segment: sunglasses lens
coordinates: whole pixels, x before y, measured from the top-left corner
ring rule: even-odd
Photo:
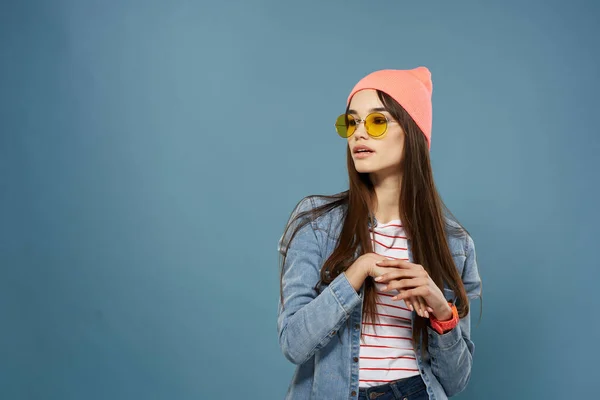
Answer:
[[[354,118],[350,115],[345,114],[341,114],[336,120],[336,125],[335,123],[336,130],[339,136],[346,138],[352,135],[356,128],[356,122]]]
[[[369,135],[374,137],[378,137],[382,135],[386,132],[387,128],[387,119],[383,114],[379,113],[373,113],[368,115],[365,121],[365,127]]]

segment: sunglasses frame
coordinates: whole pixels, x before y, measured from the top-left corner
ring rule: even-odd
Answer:
[[[351,114],[346,113],[340,114],[336,119],[336,123],[335,125],[337,133],[337,125],[338,127],[337,120],[342,116],[351,116],[354,120],[356,122],[356,126],[354,130],[350,135],[346,136],[341,136],[338,131],[338,136],[345,139],[350,138],[356,131],[361,123],[365,123],[366,119],[368,119],[370,115],[376,114],[383,117],[386,121],[386,127],[384,131],[381,135],[377,136],[371,135],[365,125],[365,129],[366,133],[371,137],[375,139],[379,139],[383,137],[387,132],[389,123],[398,122],[393,119],[388,118],[386,115],[378,111],[368,113],[364,119],[362,119],[355,117]]]

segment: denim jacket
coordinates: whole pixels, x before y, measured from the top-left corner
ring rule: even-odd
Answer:
[[[299,230],[288,248],[283,273],[282,284],[284,307],[279,302],[277,324],[280,347],[285,357],[297,366],[286,395],[286,399],[318,400],[357,399],[359,390],[359,357],[364,283],[358,293],[351,285],[343,272],[327,285],[320,283],[321,292],[318,296],[314,288],[320,278],[320,271],[324,262],[332,253],[341,230],[344,214],[342,207],[337,207],[316,219],[312,220]],[[446,399],[464,390],[470,378],[474,345],[470,338],[470,316],[466,315],[455,328],[442,335],[427,326],[429,343],[423,358],[420,343],[416,348],[416,359],[430,399],[439,400]],[[447,234],[448,243],[456,266],[461,276],[469,298],[479,297],[481,282],[476,262],[474,245],[470,236],[455,237]],[[326,203],[319,197],[307,197],[302,200],[292,214],[292,218],[299,213]],[[279,238],[278,251],[283,255],[293,229],[289,229],[288,234]],[[444,287],[444,294],[447,300],[455,300],[454,292]],[[408,240],[409,262],[413,260]],[[416,313],[412,312],[413,322]]]

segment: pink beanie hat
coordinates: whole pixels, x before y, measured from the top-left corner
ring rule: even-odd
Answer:
[[[427,140],[429,148],[431,147],[432,107],[431,99],[432,89],[431,73],[425,66],[420,66],[416,68],[408,70],[381,70],[373,72],[361,79],[355,86],[348,97],[347,102],[349,105],[353,95],[360,90],[369,89],[376,89],[386,93],[399,103],[408,113],[414,120],[423,132]]]

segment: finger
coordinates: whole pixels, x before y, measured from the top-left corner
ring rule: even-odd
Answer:
[[[422,316],[422,307],[418,296],[412,297],[415,308],[415,312],[418,314],[416,315]]]
[[[374,278],[377,278],[389,272],[392,272],[398,268],[386,267],[382,267],[374,265],[370,268],[369,267],[368,275]]]
[[[415,309],[413,304],[415,299],[411,298],[407,298],[403,300],[405,304],[412,312]],[[398,293],[399,294],[403,293],[403,291],[399,290]],[[395,300],[396,295],[395,297],[392,297],[392,300]]]
[[[400,268],[406,268],[408,269],[413,268],[417,268],[419,264],[414,264],[409,262],[409,261],[397,259],[385,259],[377,262],[376,261],[376,265],[381,266],[392,266]]]
[[[411,304],[410,311],[415,311],[418,315],[419,311],[419,305],[417,302],[417,298],[415,297],[410,297],[410,306]]]
[[[413,278],[417,277],[421,275],[420,271],[416,269],[404,269],[385,267],[381,268],[388,268],[390,271],[378,276],[375,280],[382,283],[387,282],[394,279]]]
[[[424,317],[424,306],[422,302],[422,300],[420,296],[414,296],[416,297],[411,297],[411,300],[414,305],[414,310],[417,314],[418,315]]]
[[[424,299],[420,296],[418,297],[421,311],[421,316],[425,318],[429,318],[429,315],[427,311],[427,305]]]
[[[374,260],[376,263],[379,262],[388,260],[392,260],[395,258],[391,258],[387,256],[383,256],[376,254],[374,254]]]
[[[409,309],[410,311],[414,311],[415,309],[415,307],[413,303],[413,299],[411,298],[407,299],[404,300],[404,301],[406,305]]]
[[[414,309],[414,310],[418,315],[420,312],[420,305],[417,297],[412,297],[412,301]]]
[[[410,288],[415,288],[420,286],[427,285],[429,282],[427,278],[412,278],[410,279],[406,279],[394,280],[390,282],[384,287],[381,289],[384,291],[395,289],[399,290],[402,289],[402,290]]]
[[[424,296],[428,294],[428,288],[425,286],[420,286],[412,289],[404,290],[403,293],[399,294],[395,296],[398,300],[400,299],[404,299],[412,297],[420,296]]]

